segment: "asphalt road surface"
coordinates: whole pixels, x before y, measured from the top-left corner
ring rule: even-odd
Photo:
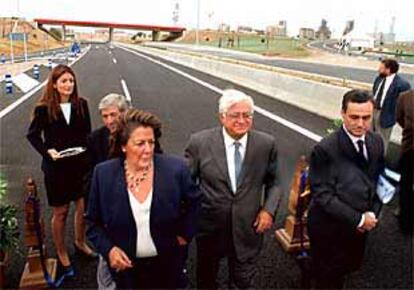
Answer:
[[[228,58],[237,60],[241,60],[261,64],[278,67],[310,73],[319,74],[325,76],[333,77],[361,82],[372,83],[377,75],[377,72],[374,70],[331,65],[327,64],[317,64],[298,60],[276,59],[263,58],[254,54],[237,54],[224,50],[219,50],[203,49],[203,47],[197,48],[194,46],[180,46],[179,50],[189,50],[205,54]],[[401,73],[400,75],[410,82],[411,86],[414,87],[414,74]]]
[[[73,66],[78,78],[81,95],[88,98],[94,129],[101,124],[97,107],[100,98],[111,92],[125,94],[121,84],[123,79],[132,98],[133,106],[154,112],[159,115],[163,122],[163,135],[161,142],[163,149],[168,153],[182,155],[184,147],[191,133],[217,125],[217,102],[219,95],[210,89],[178,74],[147,59],[118,48],[111,49],[104,45],[93,45],[89,52]],[[282,186],[285,192],[281,208],[277,216],[275,228],[267,233],[258,265],[261,274],[255,288],[300,288],[300,272],[294,257],[284,252],[274,238],[274,229],[282,227],[287,213],[286,209],[289,185],[293,174],[295,163],[302,154],[308,154],[314,145],[315,141],[257,113],[254,118],[256,128],[274,135],[278,141],[279,151],[279,164]],[[399,232],[396,220],[392,213],[395,206],[395,202],[389,206],[385,206],[381,218],[381,223],[369,238],[365,263],[358,272],[350,276],[347,282],[347,288],[390,288],[413,289],[412,240]],[[1,145],[0,170],[8,177],[10,202],[19,206],[20,227],[23,228],[24,181],[29,176],[33,176],[38,183],[46,225],[46,233],[49,256],[55,256],[51,239],[49,222],[51,211],[47,206],[40,166],[40,157],[25,139],[25,135],[33,107],[40,94],[39,92],[0,120],[1,136]],[[322,136],[330,125],[328,120],[275,100],[256,92],[202,73],[170,63],[174,67],[221,89],[232,87],[243,89],[254,98],[256,105]],[[67,224],[67,243],[77,275],[74,279],[65,281],[63,288],[84,289],[96,288],[95,270],[97,261],[91,261],[76,255],[73,248],[73,224],[70,219]],[[8,284],[9,288],[17,288],[23,268],[26,250],[21,242],[22,256],[14,255],[7,270]],[[194,274],[195,252],[192,244],[188,266],[190,281],[193,288],[195,279]],[[220,283],[224,288],[227,280],[225,264],[220,272]]]

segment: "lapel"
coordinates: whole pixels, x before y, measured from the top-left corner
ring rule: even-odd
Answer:
[[[135,248],[135,244],[134,242],[136,238],[136,226],[131,207],[129,199],[129,195],[127,189],[127,185],[125,177],[124,166],[124,158],[119,158],[119,169],[115,171],[117,172],[118,176],[116,176],[117,181],[117,186],[115,190],[116,193],[119,193],[119,196],[117,204],[117,213],[116,218],[122,220],[121,224],[127,225],[127,229],[131,234],[127,235],[131,238],[128,243]],[[131,252],[134,253],[135,249]],[[133,234],[131,233],[135,233],[135,237]]]
[[[224,137],[222,131],[222,127],[218,127],[213,132],[213,139],[209,146],[210,150],[220,172],[219,174],[224,177],[227,183],[228,188],[232,193],[232,190],[230,178],[228,172],[227,160],[225,147],[224,142]]]
[[[378,76],[377,76],[374,82],[373,91],[373,95],[374,97],[378,89],[379,83],[380,85],[381,78]]]
[[[254,162],[254,152],[258,152],[255,150],[256,146],[256,138],[253,138],[254,135],[251,130],[248,134],[248,137],[246,146],[246,150],[242,165],[242,169],[241,170],[239,180],[238,178],[237,190],[240,188],[247,179],[246,176],[249,170],[252,170]]]
[[[395,75],[395,76],[392,82],[389,87],[388,92],[387,90],[386,94],[384,98],[384,101],[389,98],[389,97],[393,91],[394,91],[398,81],[398,75]]]
[[[74,124],[74,123],[76,116],[75,117],[76,108],[74,104],[72,102],[71,105],[71,111],[70,120],[68,125],[71,126],[75,125]]]
[[[151,226],[155,220],[160,212],[159,208],[158,207],[160,204],[160,199],[163,188],[162,189],[163,184],[168,184],[168,179],[164,177],[164,173],[162,165],[160,161],[160,156],[157,155],[159,154],[154,154],[153,169],[154,167],[153,188],[153,194],[150,212],[150,220]],[[157,214],[153,215],[155,214],[153,213],[159,213]]]
[[[377,167],[377,162],[378,158],[381,153],[379,151],[377,146],[375,146],[374,140],[373,136],[371,132],[367,132],[366,137],[366,145],[368,153],[369,160],[368,161],[368,173],[372,180],[374,178],[376,173]]]

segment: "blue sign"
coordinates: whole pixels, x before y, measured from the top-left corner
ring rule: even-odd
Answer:
[[[70,49],[72,53],[76,54],[81,52],[80,44],[76,42],[74,42],[71,47]]]
[[[10,33],[9,35],[9,39],[11,39],[13,41],[24,41],[25,35],[25,33]],[[26,36],[26,41],[27,39],[27,34]]]

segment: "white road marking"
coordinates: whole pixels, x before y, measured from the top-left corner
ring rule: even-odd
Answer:
[[[118,63],[117,62],[117,61],[114,57],[113,60],[114,64]]]
[[[124,79],[122,79],[121,82],[122,89],[123,89],[126,100],[131,104],[132,101],[131,98],[128,88]]]
[[[260,107],[255,106],[255,111],[264,116],[302,135],[303,135],[316,142],[319,142],[323,137],[288,120],[274,114]],[[211,84],[197,78],[189,74],[162,62],[125,47],[119,46],[118,47],[137,55],[159,65],[176,73],[186,78],[219,94],[222,94],[223,90]]]
[[[38,83],[40,82],[24,73],[21,73],[11,78],[13,82],[23,93],[26,93],[38,85],[40,84]]]
[[[12,111],[38,91],[44,86],[46,85],[47,81],[46,79],[45,81],[38,86],[34,88],[30,91],[8,106],[1,111],[0,112],[0,119]],[[69,67],[73,65],[83,57],[89,51],[90,47],[88,47],[82,55],[73,62],[69,64]]]

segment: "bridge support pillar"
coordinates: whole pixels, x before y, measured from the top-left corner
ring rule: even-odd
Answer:
[[[110,27],[109,30],[109,42],[112,42],[113,40],[113,27]]]
[[[160,35],[160,31],[158,31],[154,30],[153,32],[152,30],[152,41],[159,41]]]
[[[62,41],[65,42],[66,40],[66,26],[64,25],[62,25]]]

